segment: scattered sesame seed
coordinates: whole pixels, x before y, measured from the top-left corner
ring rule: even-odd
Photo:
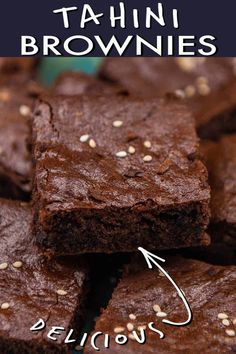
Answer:
[[[127,156],[127,152],[125,151],[120,151],[116,153],[116,156],[122,158],[126,157]]]
[[[236,318],[234,318],[232,322],[233,322],[234,325],[236,325]]]
[[[134,325],[131,323],[127,323],[127,328],[130,332],[131,331],[134,329]]]
[[[174,90],[176,91],[174,92],[177,97],[183,99],[186,97],[185,92],[183,90],[179,89],[176,89],[178,90]]]
[[[27,105],[22,105],[19,107],[19,111],[22,116],[28,116],[31,112],[30,106],[29,108]]]
[[[204,84],[208,84],[208,79],[206,77],[202,76],[201,76],[197,78],[196,83],[199,85]]]
[[[185,89],[186,96],[188,97],[192,97],[194,96],[196,92],[196,88],[192,85],[188,85]]]
[[[152,156],[150,155],[145,155],[143,158],[144,163],[145,162],[149,162],[152,161]]]
[[[135,149],[133,146],[129,146],[128,151],[129,154],[134,154],[136,150]]]
[[[225,332],[228,336],[233,337],[235,336],[235,331],[231,329],[226,329]]]
[[[159,270],[159,276],[164,277],[165,277],[165,274]]]
[[[89,142],[89,146],[92,148],[96,148],[96,142],[92,139],[90,139]]]
[[[225,313],[218,313],[217,317],[219,318],[217,319],[227,319],[228,317],[229,316]]]
[[[135,320],[136,319],[136,315],[132,314],[129,314],[129,318],[132,320]]]
[[[202,84],[198,86],[198,91],[200,95],[205,96],[209,94],[211,90],[210,91],[210,87],[206,84]]]
[[[8,266],[8,264],[6,263],[1,263],[0,266],[0,270],[5,270]]]
[[[67,295],[67,291],[60,289],[56,291],[57,294],[62,296]]]
[[[135,336],[133,334],[129,334],[128,336],[131,340],[135,340]]]
[[[120,326],[114,328],[114,333],[119,334],[117,333],[121,333],[125,331],[125,328]]]
[[[8,91],[0,91],[0,100],[4,101],[8,101],[10,99],[10,95]]]
[[[142,325],[137,327],[139,331],[143,329],[144,330],[148,327],[146,325]]]
[[[157,304],[156,304],[153,306],[153,310],[156,312],[161,312],[161,309],[159,305]]]
[[[224,319],[223,318],[222,323],[224,326],[229,326],[230,325],[230,321],[228,319]]]
[[[1,305],[1,309],[6,310],[4,309],[8,309],[10,306],[10,304],[6,302],[7,303],[2,303]]]
[[[121,127],[123,125],[123,121],[119,120],[117,120],[113,122],[113,127]]]
[[[13,263],[13,265],[12,263],[13,267],[18,268],[22,267],[23,263],[21,261],[17,261]]]
[[[87,134],[83,134],[85,135],[81,135],[80,138],[80,142],[87,142],[89,138],[89,135]]]
[[[165,317],[168,315],[164,312],[157,312],[156,315],[158,317]]]
[[[190,72],[195,68],[197,63],[195,59],[194,61],[194,58],[177,58],[175,59],[177,63],[182,70],[186,72]]]
[[[145,143],[143,145],[147,148],[151,148],[151,142],[147,140],[143,142]]]

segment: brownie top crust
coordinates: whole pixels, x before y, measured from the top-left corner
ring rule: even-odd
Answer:
[[[87,274],[86,267],[78,262],[74,263],[68,260],[50,260],[46,258],[35,244],[33,235],[31,231],[32,215],[28,204],[20,202],[1,200],[0,217],[0,328],[0,353],[46,353],[68,353],[69,349],[62,344],[70,325],[74,326],[74,320],[83,301],[85,281]],[[65,327],[65,333],[57,338],[57,342],[47,339],[47,331],[54,325]],[[45,331],[33,332],[29,329],[41,318],[46,324]]]
[[[62,210],[78,208],[86,208],[99,209],[109,205],[120,207],[142,207],[143,203],[165,206],[193,201],[207,201],[209,197],[209,191],[205,167],[197,158],[198,150],[198,142],[195,132],[192,118],[188,111],[175,99],[162,99],[138,100],[115,96],[107,97],[84,97],[78,98],[45,97],[38,103],[34,115],[33,127],[34,143],[34,153],[37,160],[35,182],[40,201],[40,207],[49,210]]]
[[[194,260],[189,260],[178,257],[165,256],[166,263],[161,265],[183,291],[192,311],[192,322],[185,326],[176,327],[163,323],[164,318],[178,323],[186,321],[188,317],[186,309],[171,282],[155,267],[149,270],[144,260],[137,258],[126,267],[124,274],[115,290],[107,307],[98,319],[93,333],[100,331],[111,336],[109,348],[104,349],[104,336],[98,337],[96,345],[101,348],[100,353],[173,353],[177,354],[184,353],[196,353],[200,352],[208,354],[219,353],[234,353],[236,344],[235,327],[236,295],[235,291],[236,283],[236,266],[217,266]],[[114,338],[119,335],[124,335],[128,336],[128,342],[123,345],[116,344]],[[142,338],[141,331],[145,331],[146,340],[145,344],[139,344],[135,338],[133,331],[136,331],[138,338]],[[166,336],[162,339],[147,325],[153,321],[153,327],[162,331]],[[89,340],[84,353],[94,353]]]
[[[232,109],[235,111],[236,101],[236,63],[235,58],[195,58],[187,57],[185,58],[107,58],[102,65],[100,72],[100,76],[113,82],[121,85],[130,92],[146,97],[161,96],[168,92],[174,92],[177,96],[182,98],[189,106],[195,117],[197,128],[200,129],[200,135],[204,137],[208,135],[219,135],[218,128],[210,126],[211,131],[204,131],[206,125],[213,119],[215,124],[219,114],[220,115]],[[224,127],[225,130],[236,129],[236,122],[231,121],[229,126]],[[225,123],[222,116],[221,125]]]
[[[32,58],[34,57],[28,58],[24,58],[4,57],[0,57],[0,73],[3,74],[13,74],[21,72],[21,73],[25,72],[26,73],[34,73],[38,60],[37,58]]]

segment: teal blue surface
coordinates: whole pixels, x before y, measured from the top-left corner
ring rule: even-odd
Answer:
[[[55,58],[43,58],[40,68],[40,76],[43,83],[47,84],[51,84],[60,72],[70,70],[77,71],[82,71],[91,74],[95,73],[103,58],[86,57],[80,58]]]

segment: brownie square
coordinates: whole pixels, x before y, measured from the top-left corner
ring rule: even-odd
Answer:
[[[179,97],[185,100],[186,104],[189,106],[195,117],[198,134],[203,138],[216,138],[223,132],[229,133],[236,130],[236,58],[187,58],[107,58],[101,68],[100,75],[101,77],[123,86],[129,92],[143,96],[161,96],[167,92],[173,92]]]
[[[0,197],[19,199],[28,199],[31,191],[32,161],[30,150],[31,136],[31,130],[30,126],[31,114],[35,99],[42,89],[34,80],[30,79],[28,75],[18,75],[1,77],[0,82]]]
[[[102,353],[123,353],[127,354],[160,353],[171,353],[175,354],[186,353],[205,353],[209,354],[218,353],[233,353],[236,347],[235,322],[236,300],[236,266],[223,266],[213,265],[198,261],[169,256],[165,257],[166,261],[164,268],[184,292],[192,311],[192,322],[185,326],[176,327],[163,323],[163,319],[176,322],[184,322],[188,318],[185,306],[170,282],[157,268],[149,269],[143,260],[139,258],[131,262],[126,268],[124,274],[115,290],[107,307],[98,319],[93,334],[99,331],[110,336],[109,348],[104,348],[104,335],[97,336],[96,345]],[[126,344],[120,345],[115,343],[115,337],[125,335],[128,340]],[[95,353],[91,345],[90,337],[86,344],[85,354]],[[148,324],[152,322],[154,328],[163,332],[166,336],[161,340],[159,334],[150,329]],[[142,345],[137,342],[134,331],[140,340],[141,333],[145,333],[146,342]]]
[[[236,241],[236,135],[223,136],[218,142],[206,141],[201,142],[201,150],[209,172],[209,182],[212,190],[211,193],[211,215],[212,213],[210,230],[215,236],[216,240],[220,238],[222,234],[227,235]]]
[[[36,162],[34,186],[35,222],[38,242],[45,247],[50,249],[57,254],[74,254],[88,252],[105,252],[134,251],[141,245],[153,249],[162,249],[196,245],[208,242],[208,238],[204,234],[209,218],[209,192],[206,169],[198,157],[198,143],[191,114],[175,99],[152,99],[148,100],[132,99],[121,96],[93,97],[84,96],[80,97],[46,97],[41,99],[35,110],[33,122],[34,155]]]
[[[20,353],[29,354],[43,353],[52,354],[57,353],[70,354],[69,346],[63,342],[70,328],[79,329],[84,306],[87,284],[87,266],[78,261],[66,260],[50,260],[44,256],[35,244],[33,235],[31,231],[32,215],[30,208],[26,203],[15,201],[0,200],[0,303],[0,354],[16,354]],[[54,341],[47,338],[47,334],[52,326],[60,326],[65,328],[64,332]],[[46,327],[43,331],[34,332],[29,329],[41,318],[46,323]]]
[[[85,94],[88,95],[103,95],[122,94],[126,94],[126,91],[118,85],[111,84],[111,83],[100,80],[90,75],[86,74],[82,72],[62,72],[56,80],[52,88],[52,93],[58,95],[73,96]]]

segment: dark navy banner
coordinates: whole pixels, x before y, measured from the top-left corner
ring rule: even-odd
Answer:
[[[103,1],[61,0],[37,1],[22,0],[18,1],[8,0],[1,5],[0,18],[0,56],[19,56],[24,55],[51,56],[164,56],[236,56],[235,26],[236,4],[235,0],[222,1],[208,0],[189,1],[183,0],[171,0],[155,1],[151,0],[135,1],[128,0],[124,1],[107,0]]]

